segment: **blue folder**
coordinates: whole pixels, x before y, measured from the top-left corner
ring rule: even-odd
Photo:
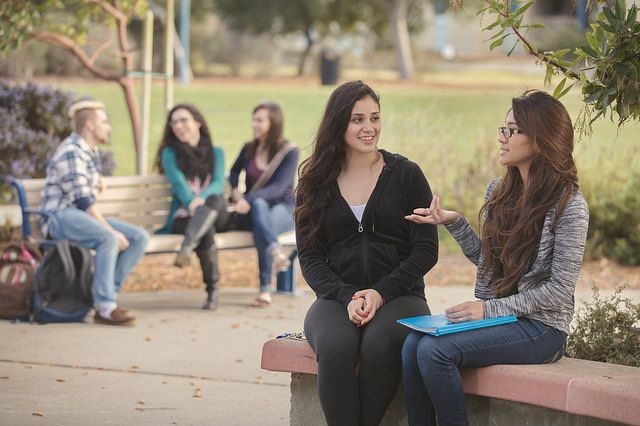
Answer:
[[[438,315],[430,315],[411,317],[397,320],[397,322],[414,330],[432,335],[437,336],[466,331],[481,328],[494,326],[513,322],[517,321],[517,317],[512,315],[486,319],[470,321],[458,323],[452,323],[447,320],[443,314]]]

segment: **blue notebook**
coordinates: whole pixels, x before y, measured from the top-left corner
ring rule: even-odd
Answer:
[[[443,314],[438,315],[429,315],[406,318],[397,320],[397,322],[414,330],[436,336],[444,335],[459,332],[509,323],[517,321],[517,317],[512,315],[480,320],[469,321],[460,323],[452,323],[447,320]]]

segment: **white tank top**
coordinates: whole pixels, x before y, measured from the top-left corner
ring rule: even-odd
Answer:
[[[367,204],[363,204],[363,205],[354,206],[350,206],[351,209],[356,218],[357,218],[358,222],[362,222],[362,218],[366,205]]]

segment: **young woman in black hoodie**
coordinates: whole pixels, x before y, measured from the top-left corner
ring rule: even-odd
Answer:
[[[397,389],[401,374],[400,350],[409,329],[396,323],[397,319],[430,313],[424,295],[424,276],[437,262],[438,240],[435,226],[419,225],[406,221],[403,217],[432,200],[431,190],[420,168],[404,157],[377,148],[381,128],[379,96],[368,86],[359,80],[340,85],[331,95],[315,138],[312,155],[300,167],[295,216],[297,241],[302,274],[318,297],[305,316],[304,331],[318,359],[318,383],[320,399],[327,423],[331,425],[376,425],[380,423]]]

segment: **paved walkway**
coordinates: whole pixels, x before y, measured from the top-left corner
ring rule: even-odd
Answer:
[[[272,306],[264,310],[247,307],[255,292],[247,289],[223,289],[220,308],[215,312],[200,311],[203,291],[176,291],[126,293],[121,296],[121,305],[134,309],[139,317],[136,327],[122,328],[91,324],[54,324],[44,325],[14,324],[0,320],[0,425],[283,425],[289,422],[289,375],[260,370],[261,347],[265,341],[285,331],[301,331],[304,314],[314,298],[307,292],[297,297],[276,295]],[[439,312],[456,301],[471,299],[471,287],[448,287],[429,288],[431,310]],[[640,301],[640,291],[628,296]],[[577,298],[590,297],[589,293],[581,292]]]

